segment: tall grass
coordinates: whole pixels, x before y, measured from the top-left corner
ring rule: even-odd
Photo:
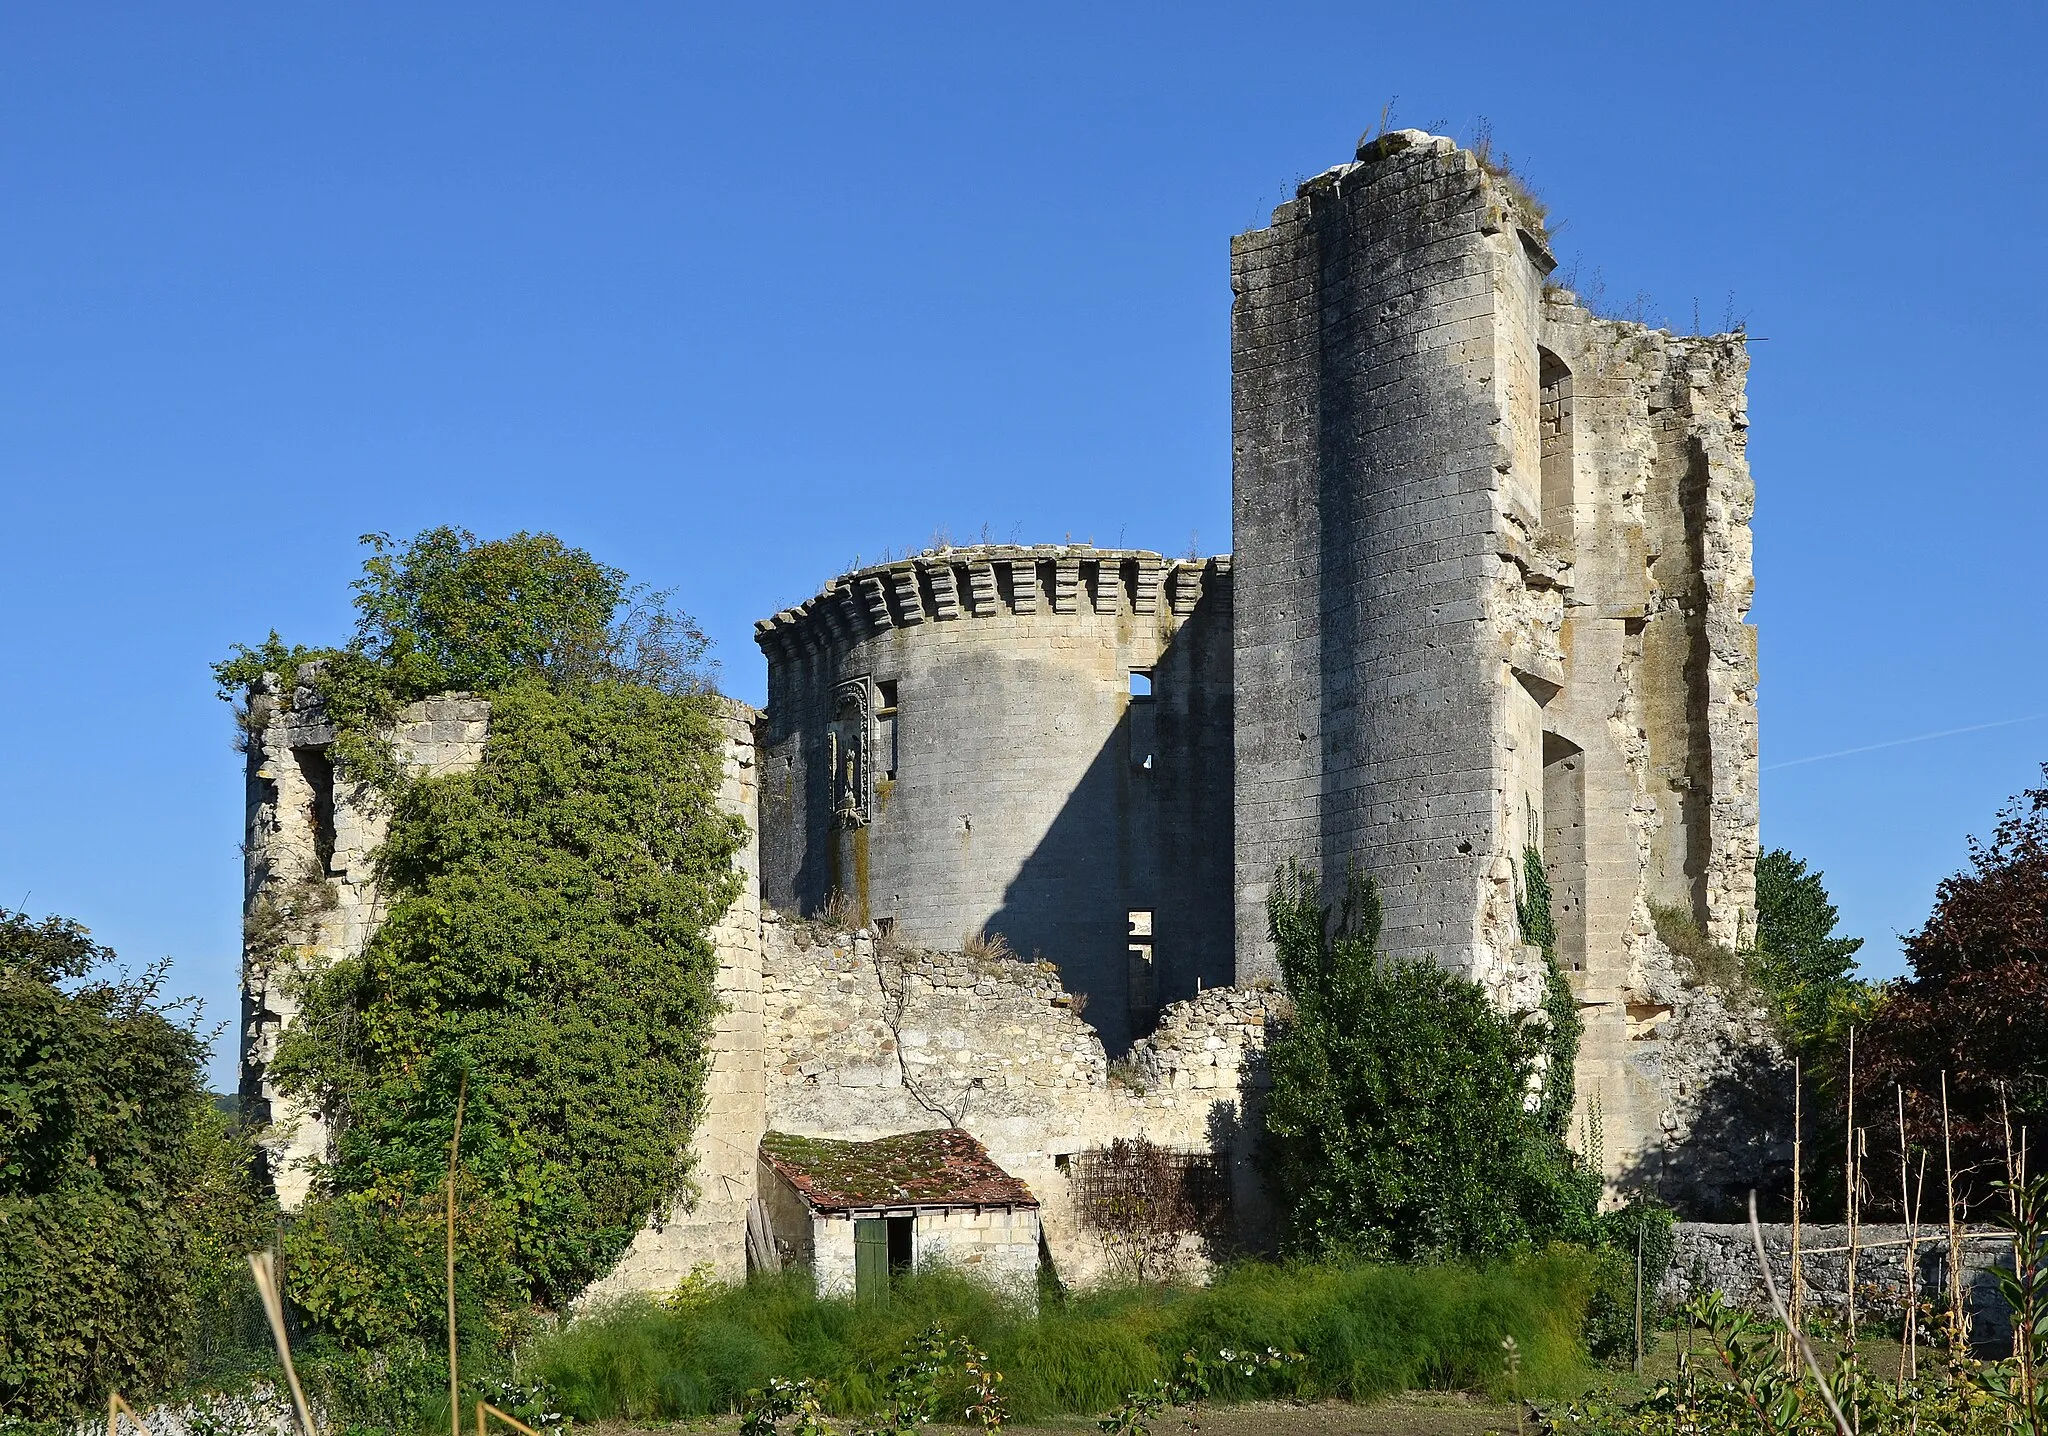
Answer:
[[[524,1356],[522,1367],[553,1385],[569,1413],[581,1419],[694,1417],[734,1410],[771,1376],[822,1380],[828,1406],[842,1415],[872,1411],[906,1341],[932,1322],[981,1346],[1005,1374],[1005,1393],[1018,1419],[1100,1413],[1173,1369],[1183,1351],[1276,1347],[1307,1358],[1273,1372],[1219,1381],[1219,1400],[1286,1397],[1370,1400],[1407,1389],[1470,1389],[1505,1396],[1501,1338],[1512,1333],[1521,1350],[1521,1391],[1542,1395],[1569,1394],[1581,1385],[1586,1361],[1580,1335],[1591,1278],[1591,1260],[1576,1250],[1562,1249],[1488,1266],[1236,1265],[1206,1288],[1131,1287],[1051,1301],[1036,1315],[951,1272],[927,1271],[899,1280],[887,1308],[818,1299],[801,1271],[724,1290],[676,1309],[639,1301],[606,1308],[541,1341]]]

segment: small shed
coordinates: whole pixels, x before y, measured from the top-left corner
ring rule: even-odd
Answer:
[[[792,1260],[811,1267],[819,1294],[887,1301],[891,1274],[927,1264],[944,1264],[1022,1296],[1035,1292],[1040,1250],[1039,1204],[1026,1185],[1000,1168],[974,1136],[958,1127],[910,1133],[862,1142],[767,1132],[760,1145],[762,1199],[778,1247]]]

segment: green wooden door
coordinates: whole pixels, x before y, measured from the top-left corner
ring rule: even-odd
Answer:
[[[857,1299],[887,1305],[890,1281],[889,1246],[889,1227],[886,1219],[854,1219],[855,1269],[855,1294]]]

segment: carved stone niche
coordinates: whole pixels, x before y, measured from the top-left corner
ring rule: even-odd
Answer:
[[[872,743],[872,703],[870,678],[864,676],[838,683],[834,688],[833,717],[826,733],[835,826],[852,829],[868,825],[873,808]]]

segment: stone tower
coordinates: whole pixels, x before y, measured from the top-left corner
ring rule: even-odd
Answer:
[[[1001,934],[1019,955],[1053,959],[1114,1052],[1146,1033],[1159,1006],[1231,981],[1230,850],[1232,782],[1229,560],[1173,561],[1154,553],[1076,546],[951,548],[843,575],[813,598],[756,626],[770,672],[761,782],[763,901],[791,913],[817,914],[838,894],[853,918],[921,946],[956,947],[968,933]]]
[[[1536,1006],[1543,967],[1518,930],[1516,902],[1525,847],[1540,846],[1554,896],[1560,952],[1588,1022],[1579,1070],[1580,1101],[1599,1100],[1616,1166],[1636,1161],[1679,1125],[1664,1049],[1677,997],[1649,904],[1679,907],[1725,945],[1751,935],[1757,846],[1756,679],[1745,431],[1746,350],[1739,334],[1687,339],[1594,315],[1548,281],[1554,265],[1536,208],[1512,180],[1445,138],[1402,130],[1360,145],[1356,161],[1322,173],[1232,247],[1237,955],[1240,982],[1272,971],[1263,907],[1276,865],[1300,857],[1336,886],[1353,863],[1376,879],[1385,904],[1385,950],[1432,958],[1481,982],[1511,1011]]]

